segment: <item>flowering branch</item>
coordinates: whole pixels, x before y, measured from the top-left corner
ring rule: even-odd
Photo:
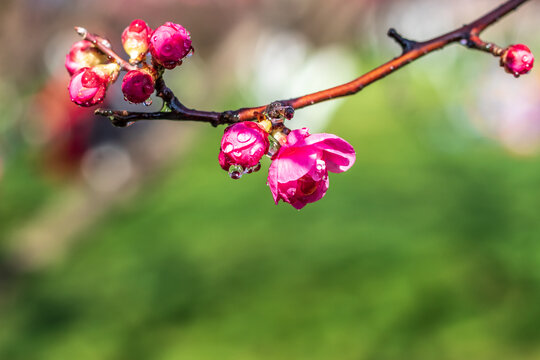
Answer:
[[[150,104],[150,96],[155,92],[163,101],[163,109],[158,112],[132,112],[125,110],[95,110],[96,115],[108,116],[114,126],[125,127],[141,120],[167,120],[208,122],[214,126],[230,123],[223,134],[218,160],[220,165],[234,180],[261,169],[260,159],[266,155],[272,159],[267,181],[276,205],[281,199],[299,210],[309,203],[320,200],[327,192],[329,184],[329,172],[338,173],[346,171],[352,167],[356,158],[354,148],[347,141],[333,134],[310,134],[307,128],[291,130],[285,126],[285,121],[293,118],[295,110],[324,101],[354,94],[417,59],[434,51],[455,43],[500,57],[500,63],[506,71],[517,77],[530,71],[535,59],[526,45],[518,44],[502,48],[493,43],[485,42],[480,38],[481,31],[528,0],[508,0],[502,5],[471,23],[453,31],[426,41],[420,42],[405,38],[394,29],[388,30],[388,35],[402,47],[402,54],[348,83],[293,99],[277,101],[267,105],[222,112],[210,112],[187,108],[165,84],[162,73],[182,64],[183,59],[194,51],[190,34],[182,25],[168,22],[153,30],[141,19],[134,20],[122,33],[122,43],[130,61],[126,61],[113,51],[108,41],[81,28],[75,29],[84,39],[74,44],[66,57],[66,69],[72,75],[68,89],[73,102],[82,106],[93,106],[102,102],[109,85],[118,79],[120,71],[128,71],[122,80],[122,90],[125,100],[134,103]]]
[[[480,35],[484,30],[501,18],[517,8],[528,0],[510,0],[476,20],[453,31],[426,41],[419,42],[404,38],[393,28],[388,31],[388,36],[394,39],[402,48],[402,54],[350,82],[318,92],[291,99],[278,101],[283,105],[298,109],[328,100],[355,94],[366,87],[425,55],[454,43],[459,43],[469,48],[479,50],[490,53],[498,57],[502,57],[505,50],[497,45],[481,40]],[[190,109],[183,105],[169,88],[165,84],[161,77],[155,85],[158,96],[162,97],[166,106],[171,111],[149,112],[133,112],[122,110],[116,110],[96,109],[95,114],[109,117],[115,126],[125,126],[135,121],[144,120],[164,120],[208,122],[214,126],[257,119],[258,114],[263,113],[268,105],[218,112],[213,112]],[[95,46],[107,54],[111,53],[110,49],[98,41]],[[120,62],[122,67],[129,69],[126,65]],[[513,72],[517,77],[521,73]],[[117,56],[112,55],[116,60]]]

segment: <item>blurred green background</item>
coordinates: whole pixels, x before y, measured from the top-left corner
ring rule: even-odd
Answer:
[[[43,38],[57,41],[25,51],[18,42],[12,51],[25,54],[25,69],[3,73],[0,107],[0,359],[435,359],[540,359],[540,158],[537,154],[540,136],[540,76],[535,72],[517,80],[501,71],[495,58],[455,46],[426,57],[323,112],[328,118],[319,121],[319,130],[342,136],[357,149],[357,162],[349,172],[331,175],[327,197],[297,212],[287,204],[274,205],[266,183],[267,158],[260,172],[232,182],[216,163],[221,130],[198,124],[139,124],[119,130],[87,113],[66,116],[66,123],[56,124],[58,112],[42,106],[64,101],[68,93],[43,90],[56,75],[63,91],[68,79],[62,68],[62,58],[76,37],[70,33],[72,24],[105,29],[118,50],[120,30],[134,17],[143,17],[154,27],[169,19],[192,29],[196,54],[183,68],[170,74],[170,83],[188,106],[219,110],[273,101],[248,90],[257,75],[244,79],[245,73],[262,72],[278,78],[278,55],[270,60],[268,68],[249,68],[245,63],[264,61],[241,47],[263,37],[241,21],[253,21],[270,39],[277,30],[285,39],[302,38],[286,49],[307,49],[295,72],[304,71],[321,50],[338,45],[355,73],[365,72],[397,54],[398,48],[383,36],[389,26],[421,39],[450,29],[494,7],[498,2],[435,4],[425,1],[348,2],[335,0],[324,5],[336,11],[333,21],[318,13],[329,11],[318,2],[298,2],[284,15],[284,2],[247,1],[215,2],[121,2],[105,15],[102,3],[47,1],[8,2],[5,17],[19,16],[10,26],[33,19],[44,29]],[[530,3],[485,34],[502,45],[522,41],[539,50],[535,20],[539,5]],[[314,72],[335,86],[331,61]],[[61,49],[56,63],[27,59],[31,50],[49,60]],[[59,10],[64,16],[61,24],[51,24],[49,16]],[[301,94],[283,89],[275,96],[286,97]],[[428,15],[439,23],[414,24]],[[330,35],[317,36],[325,20]],[[294,63],[294,57],[287,51],[284,64]],[[4,59],[4,70],[16,60]],[[58,148],[65,141],[72,145]]]

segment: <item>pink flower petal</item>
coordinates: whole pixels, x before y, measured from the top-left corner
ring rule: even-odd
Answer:
[[[315,165],[318,157],[318,153],[317,149],[306,147],[294,148],[296,147],[287,147],[280,150],[276,158],[272,164],[277,167],[277,173],[279,181],[283,183],[296,180],[307,174]]]
[[[322,133],[324,134],[313,134],[305,139],[306,144],[312,145],[323,151],[323,160],[326,162],[328,170],[335,173],[343,172],[349,169],[354,164],[356,157],[354,148],[346,141],[335,135]]]

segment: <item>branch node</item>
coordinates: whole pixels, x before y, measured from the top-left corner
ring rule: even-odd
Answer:
[[[231,124],[235,123],[239,121],[239,116],[237,111],[233,111],[230,110],[220,113],[219,118],[214,121],[211,122],[212,126],[216,127],[221,124]]]
[[[387,35],[393,39],[401,46],[403,53],[404,54],[412,50],[416,47],[418,43],[415,41],[407,39],[400,35],[394,28],[390,28],[387,33]]]

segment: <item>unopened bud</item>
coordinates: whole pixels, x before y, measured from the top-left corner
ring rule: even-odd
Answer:
[[[505,49],[501,57],[501,66],[503,66],[506,72],[513,74],[515,77],[519,77],[521,75],[526,74],[533,68],[534,62],[534,57],[530,50],[526,45],[520,44],[515,44],[517,45],[512,45]]]
[[[136,63],[142,61],[148,50],[149,46],[149,38],[152,31],[144,20],[136,19],[124,30],[121,37],[123,46],[130,59],[130,63]]]
[[[71,76],[80,69],[86,67],[91,67],[102,64],[105,64],[109,62],[108,57],[104,54],[89,41],[85,40],[81,40],[73,44],[69,52],[66,56],[65,62],[65,66]]]
[[[166,22],[165,24],[155,29],[151,36],[149,49],[155,61],[167,69],[172,69],[181,63],[183,58],[189,54],[192,49],[192,43],[189,31],[180,25],[170,22]]]
[[[154,78],[149,72],[142,69],[136,69],[128,72],[124,77],[121,88],[126,100],[133,103],[142,103],[146,101],[151,95],[154,91]]]
[[[236,123],[226,128],[221,143],[221,148],[218,159],[220,164],[223,169],[230,172],[232,167],[235,174],[237,173],[239,168],[247,170],[246,173],[253,172],[258,165],[260,160],[268,151],[269,145],[268,134],[255,123],[248,121]]]

